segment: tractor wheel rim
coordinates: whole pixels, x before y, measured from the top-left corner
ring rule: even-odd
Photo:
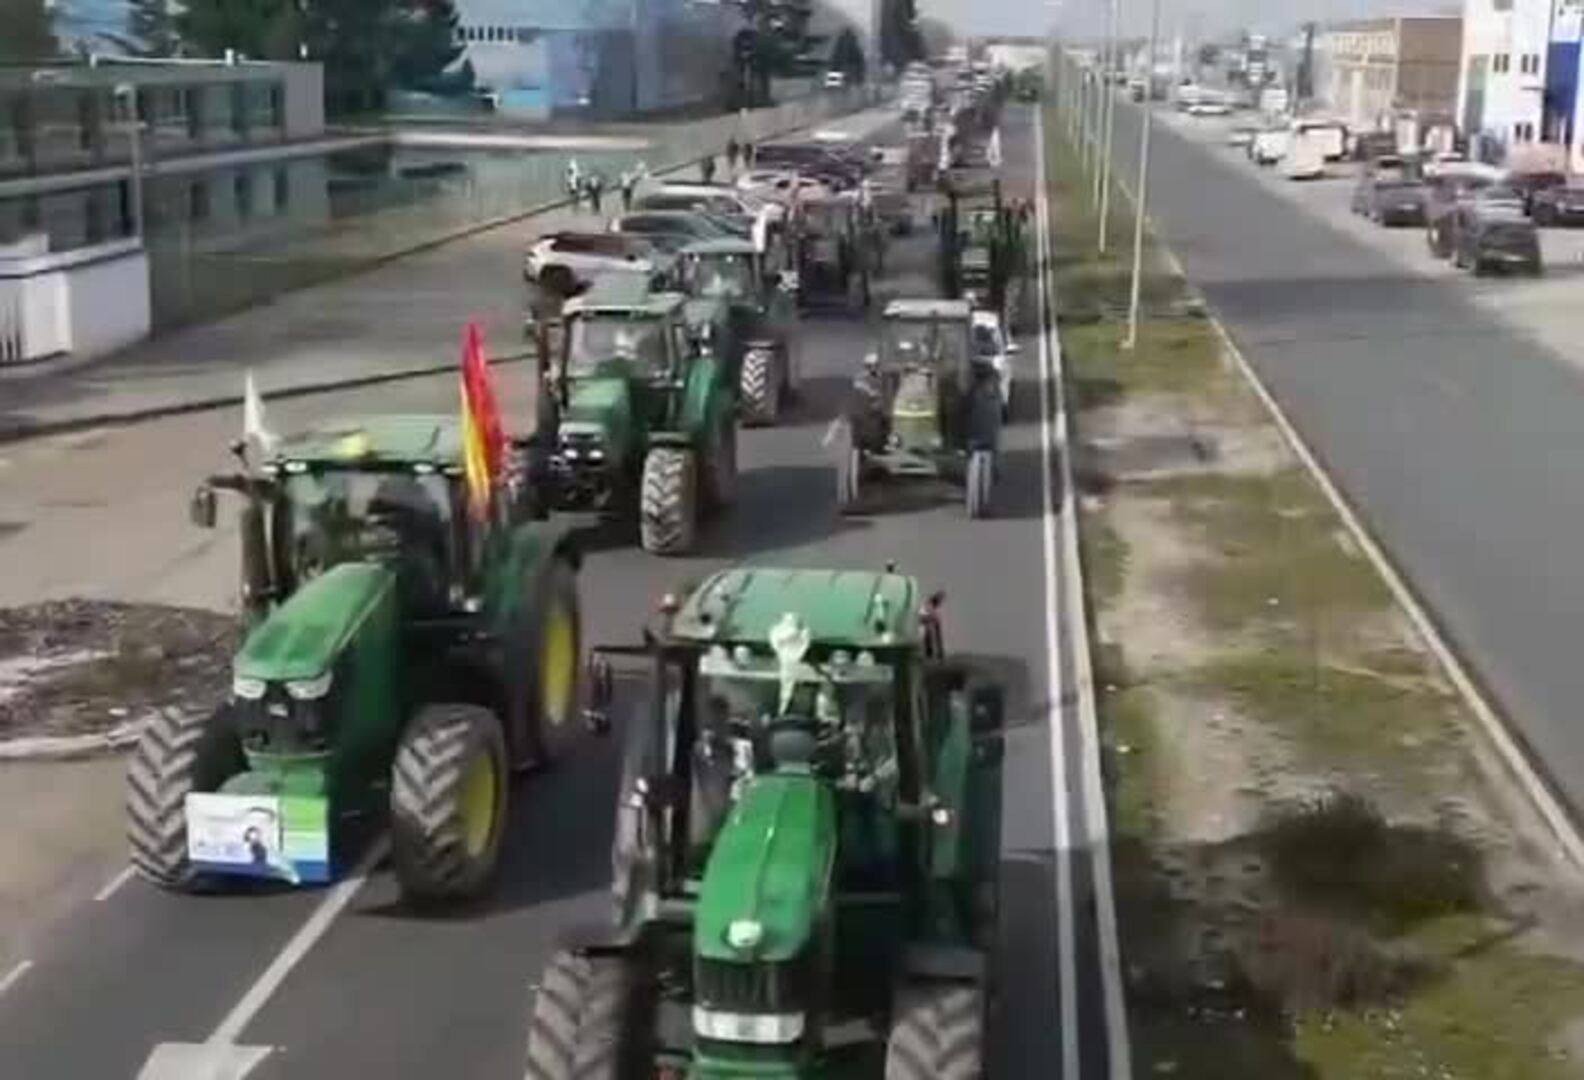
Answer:
[[[571,709],[575,677],[575,637],[571,615],[562,605],[557,605],[547,619],[540,659],[542,703],[542,712],[546,723],[554,727],[559,727],[568,721]]]
[[[494,831],[499,780],[494,762],[486,750],[480,749],[467,767],[463,777],[460,795],[460,814],[462,821],[464,846],[468,857],[477,857],[484,852]]]

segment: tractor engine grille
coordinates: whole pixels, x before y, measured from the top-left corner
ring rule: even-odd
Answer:
[[[804,1010],[809,1002],[810,960],[801,956],[788,961],[739,963],[706,959],[695,960],[695,991],[698,1005],[708,1009],[746,1013],[790,1013]]]
[[[900,377],[892,404],[892,432],[899,446],[907,450],[920,451],[938,450],[942,444],[938,412],[937,391],[934,373],[927,371],[906,371]]]

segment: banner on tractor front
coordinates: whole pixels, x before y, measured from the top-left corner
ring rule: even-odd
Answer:
[[[330,881],[328,806],[326,799],[314,797],[193,793],[185,797],[189,860],[200,871],[281,881],[294,885]]]

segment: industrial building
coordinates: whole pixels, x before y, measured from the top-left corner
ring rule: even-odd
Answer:
[[[1315,89],[1330,113],[1357,130],[1387,130],[1403,115],[1442,116],[1452,113],[1457,102],[1463,21],[1458,15],[1367,19],[1342,23],[1326,29],[1316,46],[1321,58]]]
[[[1580,40],[1584,25],[1584,3],[1579,0],[1465,0],[1457,117],[1476,154],[1487,160],[1503,160],[1518,149],[1531,158],[1547,147],[1560,164],[1564,159],[1575,169],[1584,168],[1580,144]]]

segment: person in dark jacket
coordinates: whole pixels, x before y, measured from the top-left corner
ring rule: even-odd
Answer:
[[[726,160],[729,171],[735,170],[737,164],[739,153],[739,145],[734,135],[728,141],[725,148]]]
[[[701,173],[704,184],[712,184],[716,166],[713,154],[706,154],[701,161]]]

